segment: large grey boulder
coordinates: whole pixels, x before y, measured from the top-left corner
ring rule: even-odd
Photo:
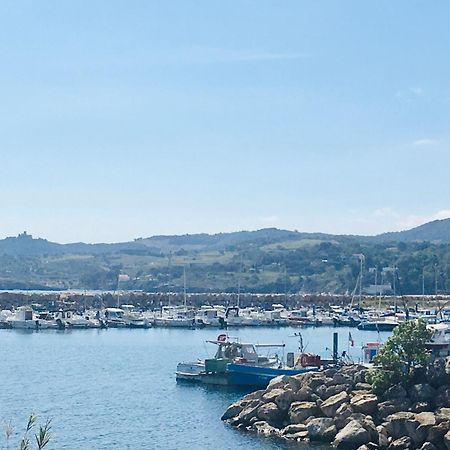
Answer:
[[[427,436],[426,440],[432,443],[438,447],[439,448],[443,447],[442,446],[444,437],[446,434],[450,429],[450,422],[442,422],[437,425],[433,426],[428,429]]]
[[[378,435],[378,431],[374,422],[371,416],[360,413],[354,413],[350,416],[350,420],[355,420],[357,421],[368,431],[371,443],[372,442],[377,442],[379,437]]]
[[[280,431],[280,435],[291,435],[297,433],[301,431],[307,431],[307,426],[304,424],[301,423],[297,424],[292,424],[288,425],[285,427]]]
[[[348,403],[343,403],[337,410],[334,419],[335,425],[338,430],[339,430],[345,427],[351,419],[350,419],[353,413],[353,412],[351,408]]]
[[[255,422],[252,426],[252,429],[257,432],[257,433],[265,436],[278,435],[278,429],[263,421],[257,421],[259,422]]]
[[[350,374],[346,374],[341,371],[335,374],[331,380],[326,383],[330,386],[333,385],[344,385],[348,387],[349,386],[353,385],[353,378]]]
[[[323,413],[328,417],[334,417],[339,407],[344,403],[348,403],[349,398],[348,393],[344,391],[329,398],[322,403],[320,407]]]
[[[387,431],[384,426],[380,425],[376,427],[376,429],[378,433],[378,444],[379,448],[384,449],[388,447],[389,443],[389,439]]]
[[[297,391],[300,387],[300,383],[298,379],[295,378],[295,376],[292,377],[284,375],[280,375],[280,376],[274,378],[270,381],[268,386],[266,390],[266,392],[271,390],[280,388],[283,389],[287,387],[291,388],[293,391]]]
[[[282,429],[279,434],[282,437],[289,440],[293,440],[300,441],[305,439],[308,437],[308,433],[306,425],[302,424],[291,424]]]
[[[450,421],[450,408],[440,407],[442,408],[438,408],[435,412],[435,416],[437,423],[440,423],[444,421]]]
[[[415,420],[419,422],[420,425],[427,426],[434,426],[436,423],[436,418],[434,413],[430,412],[423,412],[415,414]]]
[[[333,445],[340,449],[356,449],[360,446],[369,442],[370,438],[368,431],[356,420],[351,420],[336,436]]]
[[[239,414],[237,418],[238,423],[243,424],[249,424],[251,419],[255,417],[257,417],[257,412],[259,407],[259,403],[257,405],[245,407]]]
[[[410,402],[406,399],[392,399],[394,400],[378,403],[377,407],[378,411],[378,417],[382,419],[383,418],[387,417],[392,414],[403,411],[408,411],[410,406]]]
[[[291,423],[302,423],[307,418],[316,414],[318,410],[317,405],[313,402],[295,402],[291,404],[289,411],[289,418]]]
[[[443,385],[437,389],[436,395],[434,399],[434,404],[438,407],[450,407],[450,387],[446,385]]]
[[[417,384],[412,386],[409,390],[409,397],[412,402],[432,402],[436,395],[436,391],[431,385],[424,383],[426,384]]]
[[[450,372],[447,372],[447,360],[443,359],[435,359],[433,363],[428,366],[427,371],[427,380],[433,387],[437,388],[444,385],[450,385]]]
[[[376,411],[378,404],[378,397],[373,394],[368,393],[366,394],[357,394],[351,397],[350,405],[355,412],[359,412],[365,414],[370,414]]]
[[[323,372],[326,377],[331,378],[335,375],[334,374],[338,372],[338,369],[336,368],[327,368],[329,369],[325,369]]]
[[[328,442],[333,440],[337,432],[333,419],[329,418],[314,418],[309,421],[307,426],[309,438],[312,440],[323,441],[328,441]]]
[[[383,397],[389,400],[402,398],[406,398],[407,396],[407,392],[403,386],[399,384],[397,384],[387,389],[383,395]]]
[[[406,436],[410,437],[410,438],[414,445],[414,448],[418,448],[426,441],[427,437],[428,429],[430,426],[425,424],[421,424],[416,420],[407,420],[405,423]]]
[[[415,445],[415,448],[420,447],[427,439],[427,435],[429,426],[426,425],[426,418],[422,417],[424,423],[421,427],[421,423],[416,419],[416,415],[411,412],[398,412],[387,417],[386,420],[385,427],[388,433],[394,440],[399,439],[405,436],[409,436]]]
[[[347,390],[349,388],[345,385],[343,384],[341,385],[323,386],[320,393],[319,391],[318,394],[322,399],[322,400],[326,400],[331,397]]]
[[[249,402],[241,401],[233,404],[229,406],[220,419],[224,421],[236,416],[241,413],[244,408],[248,403]]]
[[[242,401],[248,401],[259,400],[263,396],[266,391],[264,390],[259,390],[250,393],[246,395],[242,398]]]
[[[275,403],[271,402],[260,405],[258,409],[256,414],[258,418],[266,422],[272,426],[278,426],[283,416],[282,412]]]
[[[311,377],[305,382],[304,386],[306,386],[313,390],[313,392],[316,392],[319,387],[326,385],[333,380],[330,378],[325,377],[323,373],[321,372],[313,372]]]
[[[417,402],[413,404],[412,405],[409,410],[416,413],[427,412],[432,410],[430,403],[426,402]]]
[[[448,450],[450,450],[450,429],[444,436],[444,443],[447,449]]]
[[[276,398],[278,396],[286,391],[286,389],[280,388],[274,388],[264,393],[264,394],[261,398],[262,401],[265,402],[274,402]]]
[[[285,411],[289,410],[291,404],[294,400],[295,397],[293,391],[289,389],[282,392],[278,395],[276,396],[274,400],[276,404],[279,408],[280,410]]]
[[[387,417],[384,425],[387,431],[389,436],[393,437],[393,439],[398,439],[408,434],[406,427],[406,423],[409,421],[415,421],[416,428],[419,424],[415,419],[415,414],[411,412],[397,412]]]
[[[426,442],[421,446],[420,450],[437,450],[436,446],[430,442]]]
[[[356,450],[378,450],[379,446],[377,444],[370,442],[368,444],[364,444],[357,448],[359,449]]]
[[[294,401],[310,401],[313,394],[313,392],[310,388],[306,386],[302,386],[298,391],[294,392]]]
[[[411,447],[412,443],[411,438],[407,436],[404,436],[400,438],[395,440],[389,445],[388,449],[391,450],[400,450],[413,448],[415,447]]]
[[[339,372],[353,379],[358,376],[360,376],[368,370],[366,367],[360,365],[352,364],[350,365],[344,366],[340,368]],[[354,382],[363,382],[362,380],[358,380]]]
[[[353,378],[354,382],[357,383],[365,383],[366,381],[366,375],[368,371],[368,369],[366,368],[360,368],[363,366],[359,366],[359,369],[354,373]]]

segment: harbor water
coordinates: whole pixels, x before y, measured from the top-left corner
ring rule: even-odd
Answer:
[[[52,439],[48,448],[53,450],[166,449],[288,449],[299,447],[276,439],[269,439],[238,431],[221,422],[220,418],[226,407],[246,393],[223,388],[176,383],[174,371],[178,362],[214,356],[215,345],[205,343],[207,339],[215,340],[219,330],[150,329],[144,330],[117,329],[101,330],[87,330],[30,332],[14,330],[0,330],[0,425],[12,421],[16,431],[11,448],[15,448],[30,413],[36,413],[41,419],[52,418]],[[229,330],[228,335],[239,337],[242,342],[278,344],[284,342],[286,346],[284,352],[295,351],[298,346],[298,339],[292,335],[301,331],[306,350],[330,359],[333,332],[339,332],[339,351],[349,351],[355,362],[361,358],[361,346],[370,341],[385,340],[390,333],[380,333],[344,328],[245,328]],[[4,432],[0,438],[0,449],[5,447]],[[354,342],[354,347],[349,346],[349,332]]]

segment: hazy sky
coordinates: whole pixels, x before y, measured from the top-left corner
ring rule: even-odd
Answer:
[[[370,234],[407,228],[429,220],[450,216],[450,1],[352,1],[248,0],[88,1],[0,1],[0,211],[0,238],[24,231],[59,242],[126,240],[158,234],[213,232],[274,227],[312,231]]]

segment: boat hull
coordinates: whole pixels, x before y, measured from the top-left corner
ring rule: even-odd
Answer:
[[[292,376],[308,372],[318,371],[320,368],[313,367],[294,369],[282,369],[267,367],[254,366],[231,363],[227,365],[227,370],[226,372],[230,385],[239,386],[266,387],[273,378],[282,375]]]
[[[373,331],[393,331],[394,328],[399,325],[397,323],[393,323],[367,322],[363,322],[359,324],[357,328],[360,330]]]
[[[201,382],[201,374],[205,372],[205,364],[202,362],[193,362],[189,363],[180,363],[177,365],[176,376],[177,381]]]

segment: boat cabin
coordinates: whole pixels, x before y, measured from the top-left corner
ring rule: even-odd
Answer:
[[[425,343],[425,347],[430,354],[433,359],[441,358],[445,358],[450,355],[450,341],[446,337],[446,332],[450,329],[450,325],[443,323],[439,323],[441,324],[429,325],[428,328],[433,331],[433,335],[429,342]]]
[[[105,311],[105,317],[110,320],[118,319],[122,319],[125,312],[123,309],[119,308],[106,308]]]
[[[238,362],[254,363],[255,365],[258,361],[258,355],[255,348],[254,344],[242,344],[235,342],[220,342],[215,357],[217,359],[227,359],[234,360]]]
[[[363,351],[363,363],[366,364],[373,364],[374,361],[373,361],[375,357],[379,351],[381,347],[381,343],[379,342],[369,342],[364,345],[362,349]]]

